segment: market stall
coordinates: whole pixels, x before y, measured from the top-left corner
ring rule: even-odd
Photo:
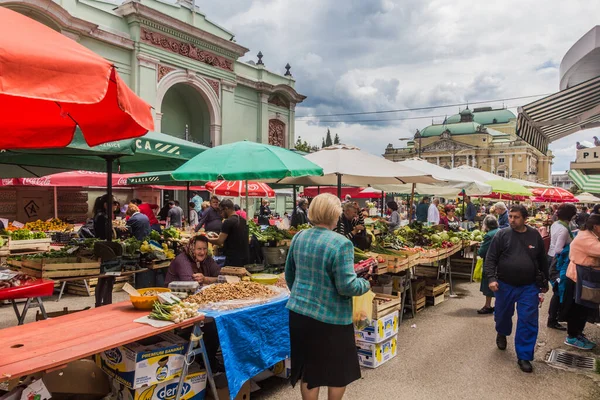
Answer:
[[[23,324],[28,311],[32,307],[39,307],[44,319],[48,318],[47,317],[42,298],[47,297],[52,295],[54,288],[54,281],[45,279],[36,279],[26,275],[17,273],[8,270],[0,271],[0,301],[6,300],[10,301],[18,321],[18,326]],[[20,312],[16,300],[25,298],[25,302]]]

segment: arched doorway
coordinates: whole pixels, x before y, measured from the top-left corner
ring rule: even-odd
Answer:
[[[177,83],[169,88],[166,92],[162,100],[161,105],[162,118],[161,119],[161,132],[180,138],[188,140],[208,146],[212,146],[210,131],[210,115],[207,104],[197,89],[185,83]]]

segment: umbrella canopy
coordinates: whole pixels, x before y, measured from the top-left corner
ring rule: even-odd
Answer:
[[[435,178],[445,182],[439,182],[434,185],[428,184],[416,184],[415,189],[416,193],[443,196],[454,196],[457,191],[464,190],[467,195],[483,195],[491,193],[491,187],[476,178],[465,173],[454,170],[450,170],[428,162],[419,158],[414,158],[399,162],[398,164],[415,169],[425,174],[430,174]],[[412,185],[376,185],[375,189],[380,189],[402,194],[410,194],[412,191]]]
[[[578,198],[575,197],[567,198],[559,200],[547,200],[546,198],[540,197],[536,197],[531,199],[532,202],[540,203],[543,202],[562,203],[575,203],[580,202]]]
[[[150,106],[134,94],[120,78],[113,64],[66,36],[30,18],[4,7],[0,7],[0,108],[2,112],[2,133],[0,140],[0,149],[65,147],[71,142],[76,125],[80,127],[88,144],[94,146],[102,143],[141,136],[154,128]]]
[[[322,167],[324,176],[310,176],[294,179],[290,178],[280,181],[284,183],[303,185],[333,186],[338,185],[338,177],[341,177],[342,184],[350,186],[368,186],[413,183],[435,183],[440,181],[430,175],[385,159],[385,158],[362,151],[357,147],[342,144],[331,146],[305,156],[306,159]]]
[[[582,192],[584,193],[581,193],[576,196],[580,203],[600,203],[600,198],[595,196],[590,193],[586,192]]]
[[[275,192],[265,183],[249,181],[246,186],[246,181],[217,181],[215,182],[207,182],[205,186],[207,190],[219,196],[238,197],[246,197],[246,193],[248,197],[275,197]]]
[[[533,195],[535,195],[537,199],[542,199],[542,201],[557,202],[578,202],[574,195],[570,192],[566,190],[559,187],[553,187],[548,189],[536,189],[532,190]]]
[[[493,193],[502,194],[507,194],[521,196],[530,196],[532,195],[531,191],[526,188],[518,183],[507,180],[493,180],[489,181],[484,182],[491,186]]]
[[[548,188],[549,186],[534,182],[513,178],[509,178],[501,177],[492,173],[473,167],[465,165],[449,170],[452,172],[458,172],[464,175],[470,176],[474,179],[484,182],[492,180],[501,180],[512,181],[518,183],[523,186],[531,188]]]
[[[596,193],[600,193],[600,175],[590,175],[586,174],[579,170],[575,170],[571,169],[573,170],[569,170],[568,175],[579,188],[588,192]]]
[[[202,181],[181,181],[175,180],[172,176],[172,171],[160,171],[156,172],[152,172],[139,174],[128,178],[128,185],[164,185],[168,186],[177,187],[186,186],[188,182],[191,184],[199,186],[203,185],[206,182]],[[204,187],[202,190],[206,190]]]
[[[209,149],[187,162],[172,173],[174,179],[184,181],[215,181],[220,179],[229,180],[246,180],[277,181],[287,177],[315,176],[322,175],[323,171],[318,165],[291,151],[280,147],[246,141],[242,141],[215,147]]]
[[[305,187],[302,195],[306,197],[313,198],[319,194],[328,193],[332,194],[337,195],[337,188],[332,186],[328,186],[318,187],[310,186],[312,187]],[[349,195],[353,198],[358,198],[355,196],[359,196],[363,188],[357,187],[353,187],[343,186],[342,189],[342,197],[345,198],[345,196]],[[376,192],[381,196],[381,191]]]
[[[63,187],[102,187],[106,186],[107,180],[107,173],[84,171],[72,171],[54,174],[37,178],[19,178],[1,179],[0,186],[24,186]],[[127,178],[131,176],[130,174],[112,174],[112,186],[127,186]]]
[[[155,171],[174,169],[208,148],[204,146],[161,133],[151,132],[140,138],[107,143],[92,147],[88,146],[83,137],[82,133],[78,130],[69,145],[65,148],[24,150],[10,150],[0,153],[0,164],[9,164],[21,167],[5,169],[3,165],[0,168],[0,177],[4,178],[15,177],[22,177],[23,175],[8,175],[13,173],[17,174],[25,168],[35,172],[35,168],[61,168],[65,170],[80,170],[102,172],[106,171],[106,158],[113,158],[113,169],[121,173],[131,173]]]

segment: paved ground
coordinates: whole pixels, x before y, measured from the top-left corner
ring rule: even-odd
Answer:
[[[509,342],[509,347],[505,353],[495,348],[495,334],[492,316],[478,316],[475,311],[484,304],[478,290],[479,284],[462,282],[457,284],[457,292],[464,294],[458,298],[446,298],[445,302],[422,312],[413,320],[406,320],[400,327],[397,357],[375,370],[363,369],[363,378],[349,387],[346,399],[393,399],[430,400],[436,398],[469,400],[494,399],[517,399],[559,398],[566,400],[596,400],[600,398],[600,374],[596,382],[590,377],[552,368],[543,362],[546,353],[555,348],[568,348],[563,345],[564,337],[562,333],[541,328],[533,375],[524,374],[518,369],[513,343]],[[282,379],[272,378],[258,384],[263,388],[252,395],[252,399],[300,399],[299,388],[293,389]],[[79,309],[94,303],[92,298],[67,296],[57,303],[50,299],[45,303],[48,311],[60,310],[64,307]],[[16,320],[10,306],[0,306],[0,328],[16,325]],[[586,333],[590,339],[600,342],[600,327],[587,325]],[[545,322],[547,302],[542,310],[540,321]],[[119,301],[127,298],[125,294],[117,293],[114,300]],[[26,319],[33,322],[35,311]],[[596,350],[595,355],[600,357],[600,351]]]

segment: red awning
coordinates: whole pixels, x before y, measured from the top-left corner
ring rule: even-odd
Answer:
[[[84,171],[71,171],[67,172],[59,173],[37,178],[13,178],[0,180],[0,186],[34,186],[51,187],[55,186],[60,187],[106,187],[107,181],[107,173]],[[120,187],[127,186],[127,178],[138,174],[113,174],[112,179],[113,187]]]

